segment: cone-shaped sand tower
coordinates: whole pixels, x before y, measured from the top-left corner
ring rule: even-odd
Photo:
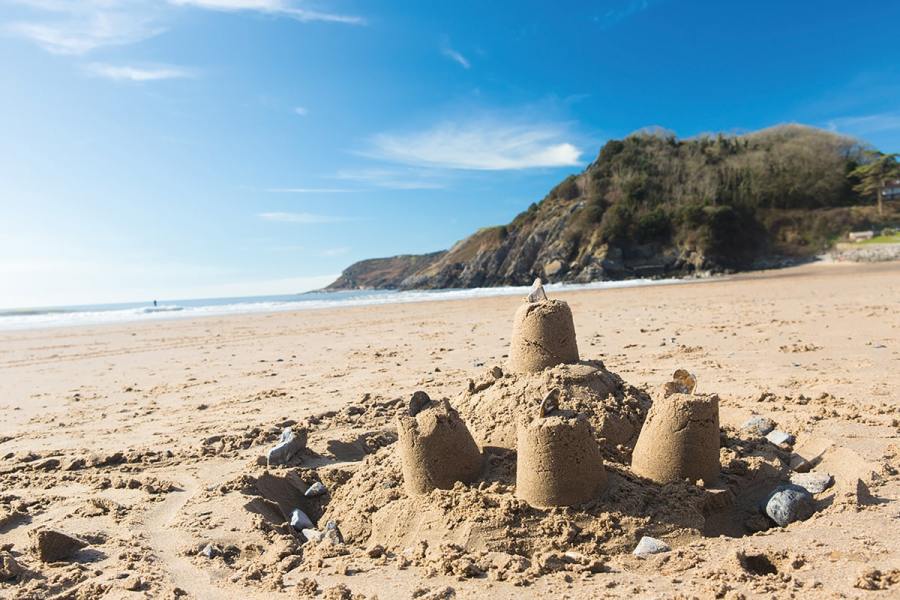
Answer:
[[[684,371],[680,370],[675,373],[673,381],[665,385],[663,394],[655,399],[649,411],[633,451],[632,468],[636,474],[660,483],[664,483],[686,479],[691,481],[702,480],[707,484],[716,480],[720,473],[718,396],[692,393],[697,380]]]
[[[426,493],[434,489],[451,489],[456,481],[468,483],[478,477],[482,463],[481,453],[466,425],[445,399],[435,403],[423,392],[416,392],[410,401],[409,414],[398,417],[399,446],[404,482],[407,492],[412,495]]]
[[[595,498],[607,487],[607,477],[599,447],[592,433],[589,421],[584,415],[558,408],[559,390],[555,389],[547,395],[538,410],[534,410],[519,419],[517,431],[516,495],[534,507],[571,506],[583,504]]]
[[[515,315],[510,349],[509,366],[511,371],[520,373],[541,371],[546,368],[565,363],[576,363],[579,359],[575,330],[571,310],[566,302],[559,300],[548,300],[539,279],[537,279],[531,292]]]

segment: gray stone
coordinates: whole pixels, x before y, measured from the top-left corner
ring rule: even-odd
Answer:
[[[648,536],[643,536],[633,551],[634,556],[641,556],[671,551],[671,549],[665,542]]]
[[[317,542],[321,541],[324,537],[324,533],[315,529],[309,528],[301,530],[302,535],[310,542]]]
[[[315,482],[308,488],[304,494],[307,497],[317,497],[323,495],[327,492],[326,487],[320,482]]]
[[[214,558],[222,553],[219,548],[211,543],[207,543],[204,547],[199,554],[209,559]]]
[[[833,477],[827,473],[820,473],[811,472],[807,473],[796,473],[790,476],[791,483],[804,488],[812,494],[819,494],[832,485],[833,481]]]
[[[310,518],[299,508],[293,510],[290,523],[293,528],[298,531],[314,528],[314,524]]]
[[[773,444],[780,446],[783,445],[790,445],[794,443],[795,439],[793,435],[779,430],[772,430],[765,436],[767,440]]]
[[[283,465],[289,462],[293,456],[306,447],[307,437],[307,432],[303,428],[296,432],[292,427],[287,427],[283,430],[279,443],[269,450],[267,457],[268,465]]]
[[[772,419],[758,415],[752,415],[741,427],[741,429],[757,435],[764,436],[774,430],[776,425]]]
[[[324,532],[324,540],[334,545],[339,545],[344,543],[343,537],[337,525],[336,521],[330,519],[326,524]]]
[[[778,486],[767,498],[765,504],[765,513],[777,524],[783,527],[795,521],[808,519],[815,511],[815,504],[812,494],[804,488],[793,484]]]

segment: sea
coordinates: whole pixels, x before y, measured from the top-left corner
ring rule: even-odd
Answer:
[[[0,309],[0,330],[22,330],[117,323],[155,321],[238,314],[266,313],[402,303],[455,300],[470,298],[515,295],[526,296],[530,290],[529,285],[480,288],[401,291],[387,290],[361,290],[326,292],[319,291],[285,295],[175,300],[158,300],[155,307],[152,301],[143,302],[14,309]],[[634,279],[621,281],[606,281],[583,284],[545,284],[546,291],[552,295],[553,291],[597,290],[632,287],[682,284],[699,279]]]

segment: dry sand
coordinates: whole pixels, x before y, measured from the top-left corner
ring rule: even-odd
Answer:
[[[582,361],[601,361],[607,371],[580,373],[584,365],[519,378],[491,371],[505,364],[512,319],[522,299],[505,297],[460,301],[0,333],[0,575],[22,572],[0,585],[0,598],[135,598],[297,598],[319,590],[320,597],[438,598],[599,597],[898,597],[900,593],[900,452],[900,262],[868,265],[816,265],[691,284],[559,294],[572,308]],[[603,415],[588,416],[602,440],[623,437],[602,450],[610,476],[608,488],[593,506],[537,510],[514,498],[515,462],[505,418],[492,425],[477,408],[482,397],[515,414],[509,395],[544,390],[552,381],[608,391]],[[665,383],[679,367],[697,375],[699,393],[718,394],[723,445],[720,489],[702,489],[684,482],[660,486],[634,477],[628,467],[635,423],[646,415],[646,395]],[[418,388],[455,405],[481,443],[494,434],[480,482],[409,498],[403,490],[394,423]],[[787,480],[794,455],[738,428],[752,414],[764,415],[797,438],[793,450],[836,479],[832,487],[817,495],[818,510],[810,520],[747,535],[754,504],[779,480]],[[300,508],[321,525],[334,518],[346,543],[299,544],[280,523],[292,508]],[[67,561],[43,564],[29,549],[34,530],[63,530],[89,544]],[[267,469],[257,461],[294,422],[309,428],[309,446],[292,467]],[[662,538],[673,551],[640,559],[629,553],[643,534]],[[305,499],[301,491],[318,480],[328,487],[326,496]],[[211,559],[197,553],[209,544],[219,555]]]

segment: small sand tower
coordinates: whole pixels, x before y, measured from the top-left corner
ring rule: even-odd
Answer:
[[[534,507],[571,506],[583,504],[597,497],[607,487],[607,476],[598,444],[593,436],[588,419],[582,414],[559,409],[559,389],[554,389],[544,399],[538,412],[524,415],[518,422],[517,439],[516,495]]]
[[[633,452],[632,469],[637,474],[659,483],[664,483],[686,479],[693,481],[702,479],[707,485],[716,480],[720,473],[719,452],[720,443],[719,434],[718,397],[714,395],[693,394],[696,379],[685,371],[679,370],[675,374],[672,382],[667,383],[662,394],[654,400],[640,433]]]
[[[565,363],[577,363],[579,358],[574,325],[571,311],[567,303],[560,300],[548,300],[542,286],[540,279],[536,279],[532,291],[515,315],[509,357],[509,369],[514,372],[539,372],[546,368]]]
[[[481,453],[471,434],[458,414],[445,399],[435,403],[423,392],[419,391],[414,394],[410,402],[409,414],[398,417],[399,447],[405,486],[408,493],[412,495],[426,493],[434,489],[451,489],[456,481],[470,482],[479,476],[482,463]]]

